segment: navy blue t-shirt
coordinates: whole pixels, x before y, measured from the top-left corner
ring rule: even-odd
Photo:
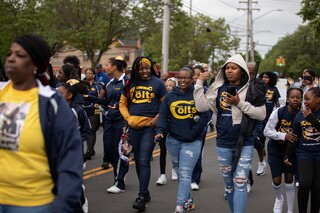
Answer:
[[[307,160],[320,161],[320,133],[317,129],[312,126],[310,122],[306,121],[306,119],[300,111],[296,116],[293,126],[293,133],[299,136],[299,140],[296,149],[297,156],[297,160]],[[320,110],[318,111],[313,113],[318,121],[319,123],[320,121]]]
[[[129,112],[131,116],[142,116],[153,117],[157,115],[159,111],[159,107],[161,103],[160,99],[166,95],[167,91],[165,86],[162,80],[154,76],[150,76],[152,77],[147,81],[141,80],[131,87],[130,91]]]
[[[240,130],[240,124],[235,125],[234,126],[232,121],[231,106],[224,102],[224,99],[227,95],[226,89],[227,91],[227,86],[226,82],[223,86],[218,89],[217,101],[216,101],[218,113],[217,111],[217,121],[216,125],[217,135],[217,146],[220,147],[228,148],[232,148],[236,147]],[[240,84],[238,87],[237,85],[237,91],[241,88]]]
[[[277,132],[286,133],[292,133],[293,131],[293,123],[296,115],[299,111],[298,110],[294,113],[290,113],[288,110],[287,106],[285,106],[278,109],[278,122],[275,128]],[[284,156],[288,142],[288,141],[269,140],[268,147],[268,154],[280,156]]]
[[[277,88],[278,87],[272,86],[267,85],[266,88],[266,95],[265,93],[266,101],[266,119],[268,119],[269,118],[275,106],[276,101],[281,97],[279,92]]]

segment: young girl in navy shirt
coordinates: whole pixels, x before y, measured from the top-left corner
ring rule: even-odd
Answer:
[[[303,93],[301,89],[296,88],[292,88],[287,91],[287,102],[286,106],[277,109],[272,112],[264,130],[264,135],[270,139],[268,145],[268,163],[269,163],[272,175],[272,185],[276,195],[276,198],[273,210],[273,212],[282,212],[283,202],[284,204],[284,199],[281,193],[282,174],[284,173],[284,178],[286,190],[286,194],[288,210],[288,213],[293,213],[293,207],[295,194],[294,187],[294,182],[293,177],[296,172],[295,161],[293,166],[287,166],[283,161],[285,154],[286,149],[289,139],[296,139],[297,136],[292,133],[292,126],[294,119],[296,115],[299,111],[301,106]]]
[[[311,191],[311,207],[310,212],[313,213],[319,212],[320,206],[320,130],[319,126],[320,114],[320,90],[318,86],[310,89],[304,94],[304,107],[303,111],[297,114],[293,124],[293,133],[299,137],[295,140],[291,139],[286,152],[285,161],[288,166],[292,164],[294,152],[296,152],[297,166],[300,179],[300,183],[298,193],[298,207],[300,213],[306,213],[309,200],[309,195]]]

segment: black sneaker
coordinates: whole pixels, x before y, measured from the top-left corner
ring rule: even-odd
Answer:
[[[151,200],[151,198],[150,194],[149,194],[146,199],[146,201],[148,204]]]
[[[110,168],[109,162],[103,162],[101,166],[103,170],[105,170]]]
[[[86,151],[85,156],[87,160],[91,160],[92,158],[91,150],[87,150],[87,153]]]
[[[137,197],[134,203],[133,202],[133,207],[134,209],[138,209],[140,211],[145,211],[147,201],[146,199],[142,197],[138,197],[138,199]]]

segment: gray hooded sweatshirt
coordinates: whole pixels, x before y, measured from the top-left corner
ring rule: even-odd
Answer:
[[[217,75],[215,82],[211,85],[205,94],[203,88],[203,80],[198,79],[195,86],[194,95],[195,105],[198,111],[201,112],[207,111],[208,109],[212,110],[215,114],[217,113],[216,102],[217,97],[218,93],[218,90],[224,83],[223,73],[227,64],[231,62],[236,64],[243,68],[246,72],[249,77],[249,72],[246,63],[243,58],[240,54],[236,54],[227,60]],[[233,125],[240,124],[242,119],[242,113],[246,114],[253,119],[259,120],[261,121],[265,119],[266,113],[266,109],[264,105],[257,107],[253,106],[250,102],[245,101],[247,92],[249,85],[249,78],[248,81],[238,92],[240,100],[236,106],[234,105],[231,106],[232,116]]]

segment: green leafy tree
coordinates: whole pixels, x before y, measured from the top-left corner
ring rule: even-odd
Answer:
[[[307,25],[305,26],[301,26],[292,34],[288,35],[283,38],[266,54],[265,59],[261,62],[260,72],[268,70],[273,71],[283,72],[287,76],[296,78],[300,76],[302,69],[307,68],[314,69],[318,77],[320,74],[320,65],[318,62],[320,59],[320,49],[319,51],[320,40],[315,37],[312,31],[312,26]],[[285,59],[286,65],[282,67],[276,67],[276,59],[281,55]]]
[[[301,8],[299,13],[298,14],[302,17],[304,21],[310,21],[311,26],[314,32],[319,36],[320,36],[320,1],[318,0],[302,0],[301,5],[302,3],[302,8]]]
[[[217,58],[226,58],[231,50],[236,48],[240,40],[230,37],[229,28],[225,23],[224,19],[220,19],[216,21],[212,20],[210,17],[202,15],[198,15],[191,17],[183,10],[181,0],[177,0],[175,1],[171,1],[170,10],[170,28],[169,51],[169,70],[177,70],[188,63],[192,60],[207,62],[209,57],[215,48],[217,51]],[[162,30],[163,2],[159,0],[144,0],[145,6],[140,8],[136,8],[142,19],[141,23],[144,23],[145,28],[141,31],[143,44],[143,52],[155,62],[159,63],[161,61],[162,43]],[[152,11],[157,11],[156,13]]]
[[[1,0],[0,5],[3,10],[3,14],[0,18],[0,54],[2,61],[12,38],[21,33],[35,33],[41,35],[47,40],[51,47],[52,53],[58,51],[65,45],[78,49],[86,53],[93,67],[98,62],[103,54],[117,38],[122,38],[131,29],[135,29],[135,24],[131,14],[132,2],[128,0],[94,0],[71,0],[67,1],[61,0],[13,0],[9,1]]]
[[[34,0],[28,0],[24,1],[18,0],[4,1],[6,0],[0,0],[0,6],[2,14],[0,17],[0,60],[4,61],[6,53],[13,38],[20,34],[33,32],[38,34],[41,27],[41,16],[40,1]]]
[[[117,39],[123,37],[125,33],[129,30],[129,26],[134,25],[131,18],[130,9],[131,5],[129,0],[124,0],[120,1],[116,0],[94,0],[71,0],[67,1],[61,0],[46,0],[44,11],[49,14],[46,21],[52,30],[47,29],[48,36],[50,36],[57,41],[56,46],[60,47],[61,41],[64,44],[68,44],[69,46],[80,50],[87,54],[88,58],[91,62],[92,67],[100,61],[101,57],[109,48],[112,43]]]

